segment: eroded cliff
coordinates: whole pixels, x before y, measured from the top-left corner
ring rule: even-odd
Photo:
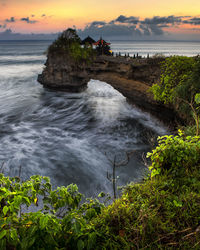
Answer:
[[[86,87],[88,82],[90,79],[86,70],[85,64],[83,63],[78,63],[68,54],[70,53],[59,51],[54,51],[50,53],[48,53],[47,60],[45,64],[46,67],[44,69],[42,73],[38,77],[38,81],[45,87],[54,89],[61,90],[76,92],[81,90]]]
[[[154,100],[152,94],[148,92],[150,86],[158,81],[161,73],[160,64],[163,59],[156,58],[152,59],[134,59],[122,57],[102,56],[96,56],[89,64],[84,61],[75,62],[68,53],[62,53],[53,51],[55,52],[48,53],[47,60],[45,66],[46,66],[41,75],[39,75],[38,80],[44,87],[75,92],[82,90],[87,87],[87,84],[90,79],[94,79],[106,82],[111,85],[126,97],[132,103],[144,110],[151,113],[168,125],[173,126],[177,123],[177,119],[180,123],[180,121],[173,109],[162,104]]]

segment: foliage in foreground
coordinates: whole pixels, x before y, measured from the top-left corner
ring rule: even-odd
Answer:
[[[148,156],[152,159],[151,174],[143,183],[127,185],[121,198],[116,200],[110,205],[106,207],[97,200],[89,200],[84,203],[80,201],[82,197],[75,184],[67,187],[62,187],[52,190],[48,177],[33,176],[28,181],[20,182],[19,178],[10,178],[0,175],[0,249],[188,249],[200,249],[200,137],[185,137],[180,131],[178,136],[160,137],[158,147]],[[35,206],[35,212],[27,212],[25,207]]]
[[[60,187],[53,191],[48,177],[33,176],[27,181],[21,183],[18,177],[12,178],[6,177],[1,173],[0,178],[0,249],[4,249],[16,247],[18,249],[53,249],[70,246],[70,249],[83,249],[83,245],[90,249],[93,247],[95,234],[93,234],[91,230],[89,234],[85,229],[90,229],[89,222],[93,217],[99,214],[103,205],[96,200],[91,200],[81,205],[80,203],[82,196],[78,191],[77,186],[72,184],[67,187]],[[28,208],[32,208],[36,212],[25,212]],[[84,244],[81,239],[82,235],[87,238]]]

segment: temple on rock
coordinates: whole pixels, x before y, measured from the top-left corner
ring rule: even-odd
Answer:
[[[89,36],[87,37],[83,40],[82,39],[81,45],[87,45],[88,44],[92,46],[95,42],[95,40]]]
[[[110,46],[111,43],[108,43],[100,37],[100,39],[96,42],[92,44],[96,46],[96,48],[98,55],[111,55],[112,53]]]

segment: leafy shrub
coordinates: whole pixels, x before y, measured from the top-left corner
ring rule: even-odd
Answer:
[[[187,82],[187,80],[191,78],[191,75],[194,69],[195,61],[195,59],[190,57],[177,56],[174,56],[167,58],[162,62],[161,67],[162,72],[159,84],[154,84],[151,89],[152,93],[153,93],[156,100],[164,102],[165,104],[169,103],[173,103],[175,101],[176,93],[176,88],[186,82]]]
[[[150,167],[151,173],[151,177],[164,172],[167,171],[174,175],[179,175],[184,174],[190,171],[194,167],[200,164],[200,136],[190,136],[184,137],[180,130],[178,136],[169,135],[158,137],[158,146],[151,152],[146,155],[151,158],[152,163]]]
[[[12,178],[6,177],[2,174],[0,174],[0,249],[9,249],[10,247],[20,249],[53,249],[70,247],[70,249],[83,249],[84,247],[91,249],[95,243],[95,234],[92,230],[88,233],[88,224],[91,219],[99,214],[103,206],[96,200],[90,200],[84,203],[81,203],[82,196],[78,191],[77,186],[72,184],[67,187],[59,187],[53,191],[48,177],[33,176],[28,180],[22,183],[18,177]],[[34,213],[30,211],[34,209]]]
[[[81,39],[79,37],[76,32],[76,30],[69,28],[61,33],[55,41],[49,46],[48,51],[50,52],[55,51],[61,49],[59,50],[64,50],[68,49],[71,44],[76,43],[80,44],[81,43]]]
[[[81,40],[79,36],[77,34],[76,30],[69,28],[61,33],[57,39],[49,46],[47,53],[53,53],[53,52],[57,53],[59,52],[63,54],[64,53],[66,53],[70,55],[72,59],[74,59],[75,62],[78,63],[83,61],[87,63],[91,62],[95,55],[95,51],[94,50],[91,46],[81,47]]]
[[[160,101],[167,105],[172,104],[174,109],[178,112],[180,117],[181,117],[186,121],[188,125],[193,125],[195,120],[196,131],[196,135],[199,135],[199,117],[196,109],[199,104],[197,102],[195,98],[196,94],[198,99],[198,93],[200,93],[200,57],[192,57],[174,56],[165,59],[161,64],[162,73],[159,84],[155,84],[150,88],[150,92],[152,92],[155,100]],[[194,117],[194,120],[190,119]]]
[[[70,55],[74,60],[74,61],[78,63],[79,62],[83,61],[87,63],[90,63],[93,59],[95,55],[95,51],[94,50],[91,46],[82,48],[80,44],[78,43],[72,43],[69,48],[68,50]]]

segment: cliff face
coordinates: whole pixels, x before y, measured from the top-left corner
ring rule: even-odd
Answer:
[[[41,75],[38,76],[38,81],[45,87],[54,89],[61,90],[76,92],[81,90],[85,87],[86,87],[88,82],[90,79],[85,69],[85,64],[77,64],[74,60],[68,53],[56,52],[57,51],[49,53],[48,52],[47,62],[46,60],[45,66],[46,66]]]
[[[111,85],[125,96],[131,102],[144,110],[153,114],[165,123],[169,125],[175,126],[178,118],[174,111],[169,107],[167,107],[155,101],[152,95],[147,91],[151,85],[159,80],[161,71],[160,68],[160,63],[162,59],[154,58],[156,59],[133,59],[121,57],[103,56],[97,56],[89,65],[84,62],[75,63],[69,55],[64,53],[58,53],[54,52],[48,54],[46,66],[41,75],[38,76],[38,81],[45,87],[61,90],[74,91],[79,91],[85,88],[90,79],[94,79],[106,82]]]

